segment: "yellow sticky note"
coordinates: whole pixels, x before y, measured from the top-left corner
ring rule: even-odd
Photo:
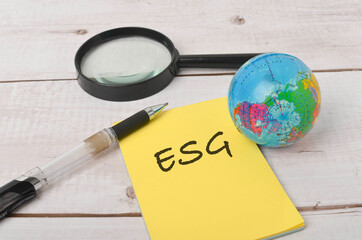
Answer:
[[[161,239],[259,239],[270,238],[300,229],[304,227],[304,221],[285,192],[265,159],[256,144],[249,140],[238,132],[229,115],[226,97],[165,111],[147,125],[120,141],[120,145],[137,198],[151,238],[156,240]]]

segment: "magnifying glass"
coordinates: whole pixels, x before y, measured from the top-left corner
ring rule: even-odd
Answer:
[[[88,93],[96,97],[107,100],[116,101],[128,101],[140,99],[150,96],[164,89],[172,80],[176,75],[180,68],[238,68],[249,59],[257,55],[256,53],[242,54],[189,55],[180,55],[170,39],[161,33],[151,29],[136,27],[126,27],[124,28],[118,28],[106,31],[94,36],[84,43],[78,50],[75,56],[75,66],[79,75],[78,80],[79,85]]]

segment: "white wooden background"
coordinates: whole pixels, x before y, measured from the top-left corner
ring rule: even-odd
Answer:
[[[117,0],[96,1],[82,0],[63,1],[59,0],[1,0],[0,6],[0,185],[37,165],[42,165],[70,148],[98,130],[124,118],[149,105],[168,101],[171,108],[225,96],[233,71],[209,69],[183,70],[165,90],[149,98],[131,102],[107,102],[89,96],[77,85],[73,59],[77,48],[87,39],[104,30],[125,26],[139,26],[153,28],[169,36],[182,54],[257,52],[285,52],[299,57],[315,72],[320,84],[322,95],[322,110],[316,126],[304,139],[291,147],[280,149],[261,148],[264,154],[287,192],[305,219],[306,229],[282,239],[362,239],[362,34],[362,2],[358,0],[345,1],[317,0],[290,1],[286,0],[270,1],[256,0],[244,1],[230,0],[226,1],[158,0],[121,1]],[[90,164],[63,178],[45,191],[35,200],[19,210],[11,217],[0,222],[0,239],[147,239],[148,235],[120,151],[115,149],[100,155]]]

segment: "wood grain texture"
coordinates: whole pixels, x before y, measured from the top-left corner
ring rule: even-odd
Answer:
[[[73,1],[46,1],[18,0],[18,1],[0,1],[0,81],[43,79],[75,79],[76,75],[73,60],[76,51],[83,42],[95,34],[112,28],[128,26],[141,26],[155,29],[170,37],[181,54],[233,53],[258,52],[285,52],[296,56],[305,61],[310,68],[315,70],[336,69],[362,69],[362,2],[358,0],[345,1],[313,0],[296,1],[279,0],[272,3],[262,0],[195,1],[171,0],[120,1],[116,0],[94,1],[83,0]],[[185,70],[180,73],[208,73],[222,70]]]
[[[27,239],[31,240],[40,239],[62,240],[66,239],[85,239],[89,240],[104,239],[110,240],[113,239],[142,240],[149,239],[146,227],[142,217],[134,217],[132,218],[48,218],[8,218],[1,222],[0,227],[0,238],[3,239],[20,240]]]
[[[81,90],[76,81],[50,81],[22,83],[0,83],[0,165],[0,185],[37,165],[41,165],[69,149],[93,133],[142,109],[146,106],[169,101],[169,107],[172,108],[220,97],[226,97],[231,76],[201,76],[199,77],[177,77],[164,91],[145,99],[132,102],[108,102],[91,97]],[[317,73],[316,76],[320,83],[322,95],[322,110],[316,126],[306,137],[296,144],[286,148],[261,148],[264,154],[282,184],[296,206],[307,211],[330,206],[334,208],[357,207],[362,203],[362,132],[362,97],[360,93],[362,72],[341,72],[339,73]],[[139,213],[139,208],[131,187],[131,183],[119,149],[114,149],[98,156],[87,165],[68,175],[39,195],[38,199],[20,209],[18,213],[56,213],[117,214],[129,213],[134,214]]]
[[[114,240],[123,239],[149,239],[147,229],[141,216],[132,218],[9,218],[0,223],[0,238],[3,239],[21,240],[25,239],[50,239],[54,240],[75,239],[87,239],[91,240],[100,239]],[[299,232],[279,238],[285,240],[300,240],[307,239],[330,240],[338,240],[342,239],[349,240],[360,239],[362,232],[361,224],[362,220],[362,208],[356,210],[334,211],[322,211],[317,214],[312,214],[302,213],[306,223],[306,228]]]

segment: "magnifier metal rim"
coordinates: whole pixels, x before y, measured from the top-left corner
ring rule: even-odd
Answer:
[[[75,56],[75,66],[78,73],[78,82],[82,89],[91,95],[105,100],[118,101],[128,101],[140,99],[150,96],[164,89],[173,79],[178,69],[177,63],[179,56],[178,52],[170,39],[161,33],[151,29],[136,27],[125,27],[121,28],[116,28],[98,34],[94,36],[81,45]],[[118,38],[127,37],[131,37],[133,36],[139,36],[148,38],[156,41],[164,45],[169,51],[171,55],[171,62],[161,73],[151,78],[141,82],[120,86],[112,84],[100,83],[89,78],[84,75],[81,70],[81,63],[84,56],[88,51],[104,43]]]

